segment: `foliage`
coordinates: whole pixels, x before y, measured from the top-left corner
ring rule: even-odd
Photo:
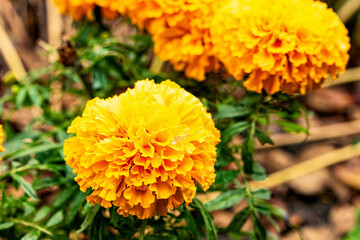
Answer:
[[[0,99],[1,103],[8,103],[12,111],[26,107],[36,106],[42,109],[42,114],[20,133],[14,132],[9,121],[4,122],[7,137],[5,145],[6,152],[0,154],[2,158],[0,177],[1,198],[0,209],[0,237],[8,239],[78,239],[85,234],[91,239],[204,239],[218,239],[219,234],[226,234],[232,239],[238,239],[244,236],[250,239],[267,239],[267,233],[262,222],[265,218],[276,226],[276,219],[280,219],[284,215],[283,211],[269,204],[270,192],[264,189],[252,190],[249,185],[249,180],[262,180],[266,178],[265,170],[257,163],[254,156],[256,139],[262,144],[274,144],[268,135],[267,127],[271,124],[282,126],[285,131],[297,133],[301,132],[308,133],[307,128],[297,124],[295,120],[306,112],[295,97],[280,93],[269,96],[264,92],[260,94],[246,91],[241,82],[230,79],[220,79],[214,83],[210,80],[203,83],[183,78],[180,72],[171,71],[154,74],[149,69],[149,53],[153,45],[149,36],[141,32],[122,41],[117,40],[104,25],[98,22],[89,23],[84,22],[79,24],[77,34],[59,49],[60,59],[46,68],[29,73],[25,79],[13,82],[8,82],[10,90]],[[96,96],[107,97],[123,91],[137,80],[151,77],[160,82],[168,78],[172,79],[201,99],[210,112],[214,113],[217,128],[222,132],[221,141],[218,145],[218,153],[216,167],[216,181],[209,190],[222,192],[218,197],[205,203],[195,198],[190,206],[183,205],[165,217],[156,217],[146,220],[140,220],[135,216],[124,217],[118,214],[115,207],[105,209],[86,203],[86,197],[90,192],[82,193],[75,182],[72,170],[65,164],[62,149],[64,140],[70,137],[66,133],[66,129],[84,106],[85,100]],[[81,107],[52,109],[53,84],[60,83],[62,93],[72,94],[82,101]],[[233,207],[242,200],[246,200],[247,206],[237,213],[226,228],[216,228],[210,212]],[[254,232],[243,232],[242,227],[249,218],[254,226]],[[239,90],[246,94],[240,101],[234,95]],[[241,144],[234,144],[233,137],[241,138]],[[237,169],[229,170],[228,165],[236,163]],[[241,160],[234,157],[238,152],[241,156]],[[271,115],[277,116],[276,121],[272,120]],[[37,126],[47,126],[46,131]]]

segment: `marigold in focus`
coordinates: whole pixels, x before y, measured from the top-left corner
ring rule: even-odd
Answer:
[[[319,89],[329,74],[335,79],[338,72],[344,72],[349,57],[347,53],[350,47],[347,29],[332,9],[328,9],[326,3],[310,0],[232,0],[218,14],[212,23],[211,30],[216,54],[225,66],[230,74],[241,81],[245,74],[250,74],[248,79],[243,83],[249,91],[261,92],[263,88],[267,93],[272,94],[279,91],[304,94],[309,91]]]
[[[81,20],[86,17],[89,21],[94,19],[94,12],[95,6],[99,6],[101,10],[102,17],[109,19],[113,19],[117,16],[117,12],[114,9],[113,0],[53,0],[55,5],[57,6],[61,14],[67,14],[71,15],[74,20],[77,21]]]
[[[214,13],[222,1],[214,0],[133,0],[122,0],[118,10],[122,13],[129,16],[132,22],[141,28],[145,28],[152,34],[154,43],[154,52],[158,57],[164,61],[170,61],[176,71],[184,71],[186,76],[201,81],[205,80],[205,74],[211,72],[217,71],[220,65],[213,53],[213,45],[210,36],[210,23]]]
[[[148,80],[137,81],[134,89],[129,89],[123,94],[105,99],[96,98],[88,102],[81,117],[77,117],[68,129],[68,133],[75,133],[75,136],[65,141],[64,149],[65,159],[67,163],[77,175],[75,179],[80,186],[81,191],[86,191],[89,187],[94,191],[86,198],[89,203],[100,205],[107,208],[113,205],[118,207],[118,213],[125,216],[136,215],[142,220],[157,215],[166,215],[168,210],[179,207],[183,202],[190,204],[195,195],[197,182],[206,191],[215,180],[216,145],[220,140],[220,135],[206,109],[198,99],[170,80],[157,84]]]

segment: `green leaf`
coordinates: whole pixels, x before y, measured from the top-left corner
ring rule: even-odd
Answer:
[[[27,94],[27,90],[23,85],[17,94],[16,99],[16,104],[17,108],[21,108],[22,107]]]
[[[244,169],[245,173],[250,174],[253,172],[254,156],[254,150],[253,139],[251,135],[249,135],[245,140],[242,145],[241,148],[241,152],[242,160],[244,163]]]
[[[8,222],[0,224],[0,230],[3,230],[8,229],[14,226],[14,222]]]
[[[96,205],[92,207],[90,211],[89,211],[85,217],[85,218],[81,225],[79,230],[76,231],[78,234],[82,232],[88,228],[93,221],[98,211],[100,210],[101,206],[97,204]]]
[[[247,130],[250,126],[248,122],[242,121],[241,122],[237,122],[233,124],[222,133],[222,139],[224,142],[228,142],[231,141],[234,136],[239,134]]]
[[[107,81],[105,73],[100,69],[97,68],[93,69],[93,81],[92,85],[95,90],[102,89],[102,90],[106,90],[107,86]]]
[[[236,189],[234,190],[230,190],[223,193],[214,199],[205,203],[205,207],[210,211],[225,209],[233,206],[240,202],[244,197],[245,193],[244,189]]]
[[[265,200],[269,200],[271,196],[271,192],[269,190],[261,188],[261,189],[258,190],[254,192],[252,192],[253,196],[260,199]]]
[[[11,155],[9,159],[14,159],[23,157],[38,153],[49,151],[58,148],[60,148],[64,145],[60,143],[59,144],[53,143],[48,143],[50,144],[45,144],[37,146],[31,147],[29,149],[17,151],[15,154]]]
[[[25,181],[24,178],[17,174],[11,174],[11,176],[22,188],[27,195],[37,201],[39,201],[40,200],[37,195],[31,184]]]
[[[260,221],[257,215],[258,214],[253,214],[253,222],[254,230],[256,238],[256,239],[261,240],[267,240],[267,234],[266,230],[263,225]]]
[[[220,104],[218,107],[218,111],[214,116],[215,119],[233,118],[237,117],[241,117],[246,115],[249,113],[247,109],[241,107],[237,107],[229,105],[224,104]]]
[[[237,170],[218,170],[220,171],[216,171],[216,175],[215,184],[226,184],[230,183],[235,180],[239,173],[239,171]]]
[[[250,177],[252,179],[257,181],[261,181],[267,178],[266,171],[262,166],[255,161],[254,160],[253,167],[253,171]]]
[[[60,210],[54,214],[48,221],[46,225],[47,228],[52,227],[56,225],[57,225],[62,222],[64,218],[63,212],[64,211]]]
[[[261,145],[265,145],[267,143],[272,145],[274,144],[273,142],[268,135],[267,135],[263,132],[258,129],[255,129],[255,135],[259,141],[260,141]]]
[[[308,135],[309,135],[309,133],[307,129],[296,123],[288,121],[282,120],[279,120],[275,121],[275,123],[280,126],[282,126],[285,131],[291,133],[300,133],[302,132]]]
[[[40,106],[42,101],[41,96],[39,92],[35,86],[31,85],[28,90],[28,94],[32,103],[36,105],[36,106]]]
[[[207,232],[207,239],[210,240],[217,240],[218,238],[217,233],[217,229],[211,216],[207,209],[197,198],[193,199],[193,202],[200,212],[204,221],[206,230]]]
[[[59,208],[59,207],[63,208],[66,203],[73,195],[76,190],[77,192],[78,187],[77,186],[73,186],[73,187],[66,189],[59,194],[54,201],[52,205],[55,208]]]
[[[81,207],[85,201],[86,200],[86,196],[83,192],[79,191],[74,197],[73,199],[75,199],[71,202],[67,217],[67,222],[70,223],[72,222],[75,217],[78,213]]]
[[[40,238],[41,234],[41,232],[37,230],[33,230],[35,231],[32,231],[23,236],[20,240],[36,240]]]
[[[50,207],[45,205],[46,206],[41,207],[37,213],[36,214],[34,218],[34,222],[37,222],[42,220],[50,213],[51,209]]]
[[[184,207],[182,208],[184,213],[186,223],[188,228],[192,234],[192,239],[197,240],[198,238],[197,230],[197,226],[195,221],[193,217],[190,212],[186,206],[182,206]]]
[[[227,228],[227,232],[234,232],[239,233],[250,215],[250,208],[248,207],[246,207],[235,215],[232,220],[230,224],[229,224]]]

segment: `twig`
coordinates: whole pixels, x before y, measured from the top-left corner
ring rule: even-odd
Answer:
[[[268,176],[266,180],[258,182],[252,181],[250,184],[253,190],[261,188],[271,188],[289,181],[300,177],[315,171],[349,159],[354,157],[360,155],[360,144],[351,145],[332,151],[316,157],[310,159],[304,162],[302,162],[290,167],[272,174]]]
[[[16,78],[16,79],[20,80],[24,78],[26,75],[26,71],[17,52],[4,28],[0,25],[0,52],[2,52],[2,54],[8,66]]]
[[[306,139],[305,135],[296,135],[285,133],[275,134],[270,137],[276,145],[271,145],[267,144],[262,147],[258,142],[255,148],[260,149],[267,149],[277,147],[290,145],[304,143],[304,141],[309,142],[321,140],[328,139],[336,138],[351,135],[360,134],[360,120],[356,120],[352,121],[328,125],[323,126],[309,129],[310,137],[309,135]]]
[[[347,0],[344,5],[337,11],[339,18],[345,23],[354,15],[360,6],[360,1],[358,0]]]
[[[58,46],[61,44],[62,24],[62,20],[60,15],[58,11],[54,5],[53,0],[46,0],[47,19],[48,39],[48,43],[53,46]]]
[[[323,88],[327,87],[331,87],[331,86],[343,84],[360,80],[360,67],[354,67],[356,68],[351,68],[346,70],[338,79],[334,81],[331,77],[328,78],[322,86]],[[360,4],[360,1],[359,2]]]
[[[155,55],[154,56],[151,63],[150,70],[152,73],[157,74],[161,71],[163,65],[163,61]]]
[[[252,190],[256,190],[260,188],[271,188],[289,181],[300,177],[315,171],[349,159],[360,155],[360,144],[355,145],[351,145],[332,151],[297,164],[269,175],[267,179],[263,181],[252,181],[249,183]],[[212,200],[219,196],[223,192],[219,191],[215,191],[204,194],[198,194],[197,198],[204,203],[208,201]]]

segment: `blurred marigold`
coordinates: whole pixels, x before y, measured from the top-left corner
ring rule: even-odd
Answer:
[[[65,142],[64,148],[65,160],[77,175],[75,179],[83,192],[92,187],[93,191],[87,198],[88,202],[106,207],[117,206],[119,214],[126,216],[135,215],[142,219],[149,218],[157,214],[166,216],[168,209],[178,208],[183,202],[190,204],[196,193],[196,183],[200,184],[204,190],[208,189],[215,179],[214,166],[216,159],[216,145],[219,141],[220,135],[206,109],[198,99],[170,80],[157,84],[148,80],[137,81],[134,89],[129,89],[123,94],[106,99],[96,98],[88,102],[82,116],[76,118],[68,129],[69,133],[77,134]]]
[[[5,150],[5,149],[2,145],[4,140],[4,136],[3,125],[0,124],[0,152],[4,152]],[[3,158],[0,158],[0,162],[2,159]]]
[[[111,0],[53,0],[55,4],[58,8],[61,14],[68,14],[72,16],[74,20],[78,21],[83,19],[85,16],[89,20],[94,20],[94,12],[95,6],[99,6],[101,10],[101,13],[104,18],[111,19],[115,18],[117,16],[117,12],[113,10],[114,8],[113,4]]]
[[[175,70],[180,71],[185,71],[185,76],[201,81],[205,80],[205,74],[209,72],[217,71],[220,65],[213,53],[213,45],[210,36],[210,22],[218,5],[223,1],[213,0],[123,0],[119,5],[119,11],[129,16],[134,24],[136,24],[141,28],[145,28],[153,35],[154,47],[154,52],[158,57],[164,61],[170,61],[173,65]]]
[[[326,3],[310,0],[233,0],[220,10],[212,22],[211,31],[216,53],[231,75],[240,80],[246,74],[250,74],[248,79],[243,83],[249,91],[261,92],[263,88],[267,93],[272,94],[279,91],[304,94],[309,91],[320,88],[330,73],[334,79],[338,73],[344,71],[349,57],[347,53],[350,47],[347,29],[332,9],[327,9]]]

